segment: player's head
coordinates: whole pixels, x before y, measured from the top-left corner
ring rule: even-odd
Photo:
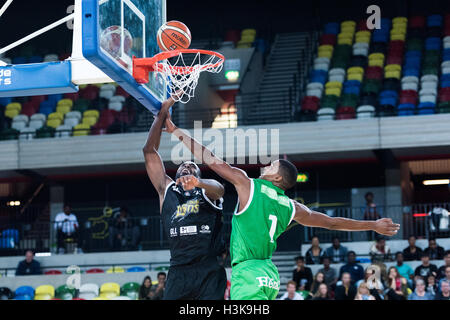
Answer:
[[[287,190],[295,186],[297,180],[298,172],[296,167],[288,160],[281,159],[272,162],[270,166],[262,168],[260,178],[271,182],[282,189]]]
[[[201,172],[199,167],[194,162],[190,161],[185,161],[187,162],[182,163],[179,167],[176,174],[176,179],[181,178],[179,177],[191,175],[196,177],[199,178],[201,177]]]

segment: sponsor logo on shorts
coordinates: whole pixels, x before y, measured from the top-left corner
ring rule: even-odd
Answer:
[[[189,235],[196,235],[197,233],[197,226],[186,226],[184,227],[180,227],[180,236]]]
[[[202,225],[201,228],[200,233],[205,234],[210,234],[211,232],[210,227],[207,225]]]
[[[262,277],[256,277],[259,283],[259,286],[257,287],[267,287],[272,289],[279,290],[280,284],[280,282],[272,279],[269,277],[266,276]]]
[[[177,229],[175,228],[171,228],[170,231],[170,237],[175,237],[179,234],[177,234]]]
[[[12,71],[8,69],[0,69],[0,85],[6,85],[4,86],[11,85],[12,83],[12,79],[11,81],[12,75]]]

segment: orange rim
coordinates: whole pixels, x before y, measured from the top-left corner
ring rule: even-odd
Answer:
[[[202,65],[200,69],[202,71],[217,68],[221,66],[225,60],[225,57],[220,53],[208,50],[194,49],[182,49],[176,50],[162,52],[150,58],[139,58],[133,57],[133,76],[138,83],[148,83],[148,72],[163,72],[164,68],[163,64],[157,62],[175,57],[183,53],[188,54],[203,54],[217,57],[218,61],[215,63],[209,63]],[[190,66],[172,66],[171,69],[175,71],[176,74],[189,74],[198,69],[198,68]]]

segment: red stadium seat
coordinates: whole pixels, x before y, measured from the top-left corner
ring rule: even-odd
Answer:
[[[320,45],[330,45],[335,46],[336,42],[336,36],[332,34],[325,34],[321,36],[320,41]]]
[[[118,95],[122,96],[126,98],[130,97],[130,94],[121,87],[119,85],[119,88],[118,86],[115,94]]]
[[[47,271],[43,274],[48,275],[61,275],[62,273],[61,271],[57,270],[51,270]]]
[[[104,271],[104,270],[97,268],[93,268],[88,270],[87,269],[86,274],[106,273]]]
[[[408,22],[408,26],[411,28],[424,28],[425,26],[426,20],[424,16],[413,16],[409,18]]]
[[[345,107],[345,106],[337,109],[336,116],[336,120],[340,120],[353,119],[356,117],[356,113],[354,108],[352,107]]]
[[[89,85],[87,87],[81,90],[80,91],[80,97],[84,99],[90,100],[94,100],[98,98],[99,92],[100,89],[97,86]]]

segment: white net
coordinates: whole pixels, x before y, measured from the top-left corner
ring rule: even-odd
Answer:
[[[211,54],[206,54],[198,52],[194,52],[190,53],[181,53],[177,56],[169,59],[158,62],[156,69],[168,77],[169,89],[169,93],[177,102],[186,103],[190,101],[195,95],[195,90],[198,84],[199,77],[202,72],[219,73],[222,71],[224,61],[221,57]]]

